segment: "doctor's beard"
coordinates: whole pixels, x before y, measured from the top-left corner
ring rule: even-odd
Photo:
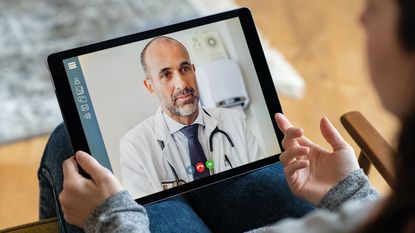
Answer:
[[[198,108],[198,104],[200,96],[197,88],[197,86],[195,91],[193,88],[186,88],[178,91],[172,95],[171,100],[172,101],[166,101],[165,103],[165,107],[171,111],[173,113],[179,116],[185,116],[183,117],[189,116],[196,112]],[[177,98],[184,95],[188,95],[189,94],[193,95],[193,100],[192,102],[184,103],[180,107],[177,103]]]

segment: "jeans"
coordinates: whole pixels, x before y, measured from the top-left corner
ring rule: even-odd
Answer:
[[[239,176],[202,188],[155,203],[145,205],[150,222],[150,232],[243,232],[270,224],[287,217],[300,217],[314,209],[312,205],[293,196],[285,180],[282,167],[279,162],[244,175]],[[57,198],[62,189],[63,179],[62,162],[74,154],[64,126],[60,124],[51,135],[44,152],[38,173],[40,192],[40,218],[43,219],[57,216],[62,232],[83,232],[82,230],[66,222],[60,214],[60,205]]]

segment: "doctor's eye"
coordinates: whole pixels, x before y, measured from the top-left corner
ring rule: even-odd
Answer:
[[[160,75],[160,78],[163,79],[169,79],[171,76],[172,75],[171,72],[167,71],[166,72],[162,72]]]
[[[180,67],[180,73],[184,74],[189,72],[193,70],[192,69],[190,65],[184,65]]]

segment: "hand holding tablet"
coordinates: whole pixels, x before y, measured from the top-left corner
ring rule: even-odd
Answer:
[[[59,200],[66,220],[72,224],[82,228],[87,218],[95,208],[105,200],[114,194],[122,190],[122,186],[107,168],[101,166],[93,157],[82,151],[78,151],[75,155],[65,161],[63,165],[64,178],[63,189],[59,196]],[[87,179],[78,172],[78,164],[91,178]]]

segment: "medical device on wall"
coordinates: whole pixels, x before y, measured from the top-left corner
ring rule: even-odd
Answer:
[[[197,64],[207,63],[215,60],[224,59],[228,59],[229,57],[226,50],[224,43],[222,41],[220,34],[217,30],[217,28],[210,29],[201,30],[192,33],[187,37],[186,44],[189,49],[190,56],[193,62]]]
[[[200,94],[202,106],[214,108],[228,108],[239,107],[246,108],[249,103],[249,98],[246,89],[241,71],[236,61],[228,59],[224,59],[220,60],[216,60],[209,63],[197,65],[196,68],[196,73]]]

